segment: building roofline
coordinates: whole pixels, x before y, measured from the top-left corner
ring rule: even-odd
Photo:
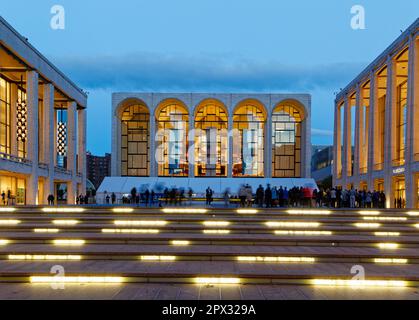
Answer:
[[[376,68],[381,66],[388,56],[393,54],[404,46],[406,41],[408,41],[411,34],[416,34],[419,29],[419,18],[418,18],[395,40],[376,58],[343,89],[336,95],[335,101],[338,102],[342,100],[344,96],[355,89],[357,84],[368,78],[371,71],[375,71]]]
[[[12,33],[16,38],[20,40],[21,44],[26,47],[35,54],[41,61],[55,72],[66,82],[79,94],[84,98],[82,99],[74,97],[68,92],[63,88],[59,89],[65,93],[71,96],[69,97],[73,99],[80,100],[77,102],[83,106],[86,106],[87,94],[71,80],[51,62],[39,51],[23,36],[14,28],[0,15],[0,23]],[[9,46],[0,38],[0,42],[4,45],[15,54],[22,60],[31,67],[40,71],[26,59],[22,57],[15,51],[13,47]],[[54,82],[47,74],[39,73],[49,81]]]

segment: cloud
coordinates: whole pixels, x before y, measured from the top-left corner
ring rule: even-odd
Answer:
[[[328,137],[333,136],[333,131],[331,130],[326,130],[322,129],[312,128],[311,131],[312,135],[315,136],[323,136]]]
[[[362,65],[350,63],[342,63],[311,66],[305,65],[286,65],[277,61],[256,61],[228,55],[209,55],[192,56],[148,53],[142,52],[119,56],[69,57],[55,59],[54,62],[81,87],[88,90],[103,89],[117,91],[180,91],[189,92],[206,91],[229,92],[267,92],[271,91],[296,92],[306,92],[320,88],[326,88],[333,90],[342,87],[354,77],[356,70],[361,70]]]

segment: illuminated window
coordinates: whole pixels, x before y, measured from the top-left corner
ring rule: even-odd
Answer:
[[[27,111],[26,92],[23,91],[23,88],[19,87],[18,90],[18,99],[16,107],[16,114],[17,120],[16,118],[17,142],[18,156],[22,158],[26,158],[27,154],[27,148],[26,144],[27,138]]]
[[[234,177],[248,176],[249,177],[264,177],[264,150],[265,138],[264,140],[265,116],[263,111],[263,107],[258,101],[248,100],[240,104],[236,110],[233,117],[233,166],[232,168]]]
[[[189,171],[188,154],[188,122],[189,120],[188,111],[185,105],[177,100],[173,100],[169,100],[162,103],[164,104],[158,109],[160,110],[157,114],[157,141],[158,145],[156,154],[158,163],[158,176],[174,176],[183,177],[188,176]]]
[[[272,173],[273,177],[301,177],[301,127],[302,117],[298,109],[293,106],[288,104],[287,104],[277,106],[272,115]]]
[[[149,126],[150,114],[146,105],[137,104],[126,107],[122,113],[121,122],[121,160],[122,176],[149,176]]]
[[[219,176],[223,177],[227,176],[228,150],[228,116],[225,108],[220,102],[213,100],[205,100],[198,106],[195,118],[195,176]]]
[[[354,170],[354,157],[355,137],[355,131],[356,111],[357,97],[356,93],[353,93],[349,98],[350,118],[351,122],[350,120],[349,126],[350,125],[349,131],[350,135],[350,144],[347,151],[349,154],[350,163],[349,163],[347,168],[348,172],[348,176],[353,176]]]
[[[4,79],[0,77],[0,153],[5,153],[10,154],[11,152],[11,106],[10,87],[10,83]]]
[[[370,81],[366,82],[361,90],[362,94],[361,106],[360,115],[360,122],[361,120],[360,127],[361,133],[360,146],[360,150],[359,154],[360,158],[360,173],[363,174],[367,173],[368,169],[368,153],[369,121],[370,99],[370,92],[371,88]]]
[[[377,122],[375,124],[378,129],[375,137],[374,137],[377,144],[376,153],[374,160],[374,170],[382,170],[384,162],[384,151],[385,129],[385,117],[386,107],[387,85],[387,67],[384,67],[377,75],[377,91],[378,95],[377,108],[378,109],[376,113],[378,116],[375,121]]]

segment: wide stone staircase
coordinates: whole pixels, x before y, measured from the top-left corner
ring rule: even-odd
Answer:
[[[0,207],[0,282],[36,283],[180,283],[219,284],[286,284],[320,286],[416,287],[419,283],[419,212],[399,210],[343,210],[313,209],[228,209],[175,207],[162,209],[119,207]]]

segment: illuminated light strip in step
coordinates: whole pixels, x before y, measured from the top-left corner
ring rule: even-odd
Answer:
[[[408,259],[392,258],[378,258],[374,259],[374,262],[378,264],[406,264],[408,263]]]
[[[358,227],[356,228],[360,228],[371,229],[378,228],[382,225],[378,223],[355,223],[354,226]]]
[[[237,260],[241,262],[268,262],[289,263],[299,263],[301,262],[312,263],[316,261],[315,258],[311,257],[260,257],[244,256],[241,256],[237,257]]]
[[[184,240],[173,240],[169,243],[171,243],[171,245],[178,246],[186,246],[190,245],[190,241]]]
[[[375,232],[374,235],[377,236],[383,236],[394,237],[398,237],[400,236],[400,232]]]
[[[388,249],[392,250],[397,249],[399,248],[399,244],[395,243],[378,243],[377,246],[381,249]]]
[[[41,228],[40,228],[33,229],[33,232],[36,233],[57,233],[61,230],[58,229],[48,228],[45,229]]]
[[[132,208],[116,208],[112,209],[113,212],[118,213],[130,213],[134,211],[134,209]]]
[[[6,245],[10,243],[10,240],[2,239],[0,241],[0,245]]]
[[[56,225],[73,226],[79,223],[79,221],[77,220],[54,220],[51,222],[55,225]]]
[[[258,210],[254,209],[237,209],[236,213],[237,212],[239,214],[254,214],[258,213]]]
[[[184,208],[186,209],[181,209],[165,208],[167,209],[162,209],[162,212],[165,213],[190,213],[195,214],[206,213],[209,211],[206,209],[192,209]]]
[[[15,212],[17,209],[16,208],[6,207],[4,208],[0,208],[0,212]]]
[[[78,246],[83,245],[87,242],[85,240],[79,239],[57,239],[53,240],[53,242],[54,245],[69,246]]]
[[[266,222],[265,225],[271,228],[281,227],[294,228],[318,228],[320,225],[320,223],[316,222]]]
[[[27,255],[8,255],[8,259],[10,260],[25,261],[27,260],[32,261],[64,261],[68,260],[73,261],[78,261],[83,259],[80,255],[31,255],[25,254]]]
[[[357,287],[401,287],[399,288],[407,287],[408,283],[407,281],[389,280],[354,280],[332,279],[313,279],[309,281],[312,285],[325,286],[334,286]]]
[[[414,227],[418,229],[419,229],[419,224],[415,224]]]
[[[217,277],[216,277],[198,277],[194,279],[194,282],[197,284],[211,285],[216,284],[240,284],[241,280],[240,278]]]
[[[166,221],[157,221],[137,220],[115,220],[114,223],[115,225],[120,226],[164,226],[168,224],[168,222]]]
[[[30,282],[36,284],[36,283],[43,284],[58,283],[81,284],[93,283],[98,284],[107,284],[111,283],[115,284],[124,283],[124,277],[116,277],[84,276],[30,276]]]
[[[407,221],[407,218],[405,217],[371,217],[367,216],[369,217],[363,217],[363,220],[376,221]]]
[[[42,211],[48,213],[80,213],[85,211],[85,209],[83,208],[50,208],[46,207],[48,208],[43,208]]]
[[[119,234],[157,234],[161,231],[157,229],[101,229],[102,233]]]
[[[273,233],[275,233],[275,235],[282,235],[307,236],[328,236],[332,235],[332,232],[330,231],[304,231],[284,230],[277,230]]]
[[[211,227],[225,227],[231,224],[227,221],[204,221],[203,224],[204,226]]]
[[[0,220],[0,225],[16,225],[22,223],[20,222],[22,221],[13,219],[10,219],[6,220]]]
[[[203,233],[206,234],[229,234],[230,232],[230,230],[222,229],[218,229],[220,230],[203,230]]]
[[[287,213],[291,215],[330,215],[332,212],[328,210],[288,210]]]
[[[419,216],[419,212],[417,211],[410,211],[406,213],[410,216],[415,216],[413,217]]]
[[[148,255],[144,255],[139,258],[143,261],[174,261],[178,258],[175,256],[160,256]]]
[[[365,216],[377,216],[381,214],[381,212],[377,211],[358,211],[359,214]]]

